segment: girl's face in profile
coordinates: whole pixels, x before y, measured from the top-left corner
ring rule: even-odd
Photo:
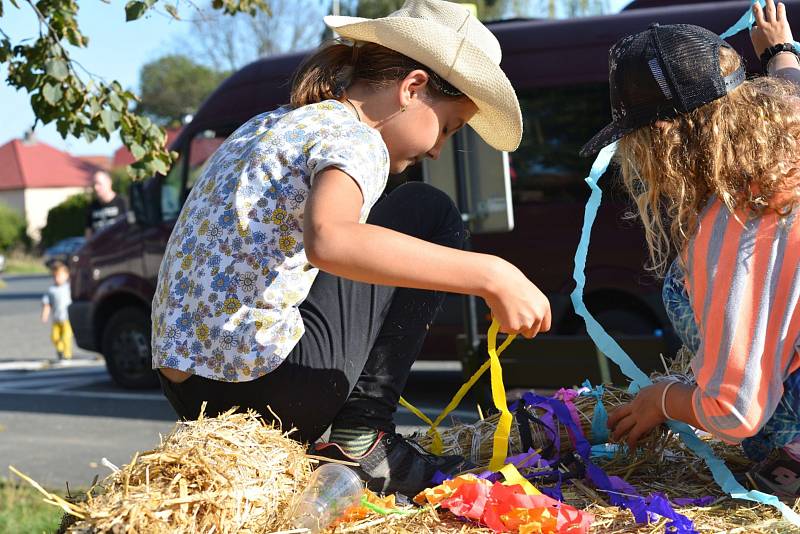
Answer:
[[[467,97],[456,98],[434,97],[428,92],[426,75],[425,82],[421,84],[407,83],[408,78],[400,83],[399,99],[401,104],[406,106],[406,111],[394,113],[379,129],[390,154],[390,172],[395,175],[426,158],[438,159],[443,143],[454,133],[468,122],[477,111],[475,104]]]

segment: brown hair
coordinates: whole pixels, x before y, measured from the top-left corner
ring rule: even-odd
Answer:
[[[58,272],[62,270],[66,270],[68,273],[68,269],[67,265],[63,262],[59,260],[55,260],[51,262],[50,262],[49,266],[51,273],[56,274],[54,273]]]
[[[730,211],[744,209],[757,217],[766,209],[789,210],[795,199],[777,197],[798,184],[798,142],[800,138],[800,101],[796,98],[797,89],[784,79],[760,77],[745,82],[729,94],[663,124],[645,126],[622,138],[615,157],[620,166],[625,184],[635,202],[644,227],[650,256],[648,268],[663,276],[672,253],[681,252],[697,230],[698,216],[712,195],[716,195]],[[737,69],[742,59],[733,51],[722,47],[720,51],[721,71],[726,75]]]
[[[367,82],[373,89],[380,89],[400,80],[416,69],[426,70],[430,78],[429,86],[432,97],[464,98],[464,94],[424,65],[400,53],[380,45],[368,42],[356,42],[352,47],[336,40],[321,47],[304,61],[295,74],[292,82],[291,105],[297,107],[320,102],[324,100],[340,98],[346,89],[357,80]]]

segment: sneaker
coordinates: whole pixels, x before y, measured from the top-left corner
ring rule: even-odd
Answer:
[[[800,497],[800,463],[781,449],[772,452],[768,457],[757,464],[750,470],[746,474],[747,479],[753,489],[774,494],[779,497],[790,498]]]
[[[375,442],[363,456],[353,457],[346,455],[338,444],[331,442],[314,444],[314,454],[335,460],[342,460],[359,464],[354,470],[372,491],[385,494],[399,493],[413,498],[421,491],[433,485],[432,479],[437,470],[449,476],[469,468],[462,456],[439,456],[428,453],[418,444],[395,433],[380,432]]]

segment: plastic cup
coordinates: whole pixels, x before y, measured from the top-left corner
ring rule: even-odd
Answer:
[[[292,517],[292,523],[295,528],[306,528],[313,533],[317,533],[325,529],[335,520],[342,515],[347,508],[358,503],[363,493],[364,486],[357,474],[344,465],[328,463],[321,466],[313,472],[306,488],[293,504]]]

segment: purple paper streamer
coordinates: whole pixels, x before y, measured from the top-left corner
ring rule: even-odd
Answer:
[[[699,507],[708,506],[715,501],[718,497],[710,496],[706,496],[698,498],[677,498],[671,499],[672,504],[680,507],[687,506],[697,506]]]
[[[584,462],[588,478],[600,489],[606,491],[612,504],[629,509],[638,523],[650,523],[654,519],[650,514],[657,514],[668,519],[667,529],[671,532],[683,534],[697,533],[692,522],[685,516],[674,511],[669,502],[662,494],[655,493],[645,500],[632,486],[619,477],[610,477],[600,468],[591,461],[591,446],[584,436],[579,426],[575,424],[566,404],[556,399],[542,397],[528,392],[523,397],[524,401],[530,405],[539,407],[545,405],[551,407],[554,414],[561,424],[567,426],[573,439],[573,444]]]

